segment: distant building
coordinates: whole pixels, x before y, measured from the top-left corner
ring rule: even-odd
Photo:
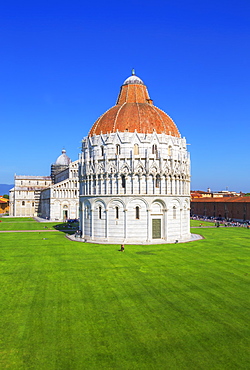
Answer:
[[[237,196],[235,197],[225,197],[203,198],[192,198],[191,203],[191,215],[194,215],[218,218],[219,217],[227,219],[242,220],[242,221],[246,220],[250,220],[250,196]]]
[[[78,161],[71,162],[70,158],[66,155],[66,151],[64,149],[61,154],[57,159],[55,163],[51,165],[51,176],[15,176],[14,181],[14,187],[10,191],[10,215],[18,217],[35,217],[37,216],[53,220],[62,221],[69,218],[78,218],[79,199]]]
[[[234,191],[227,191],[229,190],[215,192],[211,192],[211,191],[209,188],[208,191],[192,190],[191,189],[190,196],[191,194],[191,199],[198,198],[217,198],[241,196],[245,195],[244,194],[240,192],[241,193],[238,193]]]
[[[40,213],[40,197],[41,191],[51,185],[51,176],[27,176],[15,175],[14,180],[14,188],[11,189],[9,193],[10,197],[10,216],[25,217],[29,217],[38,216]]]
[[[191,194],[191,199],[196,198],[212,197],[213,195],[212,193],[207,191],[208,192],[198,190],[196,191],[192,191],[191,189],[190,196]]]

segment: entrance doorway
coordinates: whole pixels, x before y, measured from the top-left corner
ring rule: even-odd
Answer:
[[[161,219],[152,219],[152,239],[161,239]]]
[[[68,210],[63,210],[63,219],[64,221],[68,219]]]

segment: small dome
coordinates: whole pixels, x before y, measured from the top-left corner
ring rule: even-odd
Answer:
[[[135,75],[135,71],[133,68],[132,73],[132,75],[125,80],[123,84],[123,85],[134,84],[140,84],[144,85],[143,81],[138,77]]]
[[[66,149],[65,151],[63,148],[62,153],[57,159],[55,163],[55,165],[66,166],[67,166],[71,163],[71,159],[66,155]]]

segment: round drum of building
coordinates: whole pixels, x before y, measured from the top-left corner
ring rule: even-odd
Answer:
[[[80,198],[80,231],[83,239],[90,242],[127,243],[170,243],[178,241],[185,241],[190,239],[190,161],[185,138],[182,138],[173,120],[163,111],[155,106],[149,96],[146,85],[133,72],[131,77],[127,78],[121,88],[116,104],[103,114],[93,125],[88,136],[82,141],[82,151],[79,162]]]

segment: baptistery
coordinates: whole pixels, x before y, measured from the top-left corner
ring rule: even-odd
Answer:
[[[90,130],[88,136],[82,140],[82,150],[79,161],[80,201],[80,228],[81,236],[85,241],[92,242],[152,244],[186,241],[190,239],[190,160],[185,137],[181,137],[179,130],[173,120],[162,110],[155,106],[150,98],[146,85],[133,71],[131,76],[125,80],[120,90],[116,104],[99,117]]]

